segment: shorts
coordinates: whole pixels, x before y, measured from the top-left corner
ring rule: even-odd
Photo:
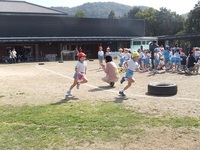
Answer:
[[[159,65],[159,60],[154,60],[154,65]]]
[[[124,58],[120,58],[120,61],[118,65],[120,67],[122,67],[123,61],[124,63]]]
[[[166,57],[164,58],[165,62],[167,62],[171,59],[168,57]]]
[[[100,61],[104,60],[104,56],[98,56]]]
[[[146,58],[144,62],[144,63],[149,64],[150,60],[149,58]]]
[[[77,72],[75,72],[73,78],[76,79],[78,75]],[[84,74],[84,72],[80,72],[83,74]]]
[[[180,57],[176,57],[176,63],[180,63],[181,59],[180,61]]]
[[[176,62],[176,57],[172,57],[171,60],[172,63]]]
[[[138,60],[139,63],[144,62],[144,59],[140,58]]]
[[[129,69],[128,69],[125,74],[125,76],[126,78],[133,77],[134,73],[134,71],[133,71]]]

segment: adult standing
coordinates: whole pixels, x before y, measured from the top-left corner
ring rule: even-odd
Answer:
[[[11,53],[12,61],[14,63],[16,63],[17,53],[15,50],[15,49],[14,47]]]
[[[155,67],[154,69],[154,58],[155,60],[154,54],[154,50],[159,47],[157,43],[157,41],[153,41],[151,44],[150,42],[149,49],[151,53],[151,61],[152,69],[154,72]]]

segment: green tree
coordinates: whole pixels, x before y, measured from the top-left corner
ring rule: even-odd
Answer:
[[[174,12],[172,12],[169,10],[165,8],[160,8],[160,9],[157,15],[158,26],[157,27],[158,32],[156,33],[159,35],[172,35],[176,34],[184,29],[184,17],[183,17],[179,15]]]
[[[110,13],[108,16],[109,19],[116,19],[115,13],[112,9]]]
[[[84,15],[83,11],[77,11],[75,15],[75,17],[80,18],[84,18],[85,17],[85,13]]]
[[[192,9],[188,15],[188,18],[186,19],[185,26],[185,33],[191,34],[191,33],[195,34],[199,34],[200,32],[200,0],[195,6],[193,10]],[[194,39],[191,41],[191,45],[194,46],[199,46],[200,44],[200,43],[199,39]]]
[[[187,19],[186,20],[185,25],[185,29],[186,33],[200,33],[200,6],[196,6],[198,5],[196,4],[195,8],[192,10],[190,12]]]
[[[143,11],[139,8],[141,7],[133,7],[133,9],[131,9],[128,13],[128,18],[133,19],[139,19],[137,17],[137,13],[141,12]]]
[[[158,12],[157,10],[152,8],[148,8],[148,9],[143,10],[145,11],[140,11],[136,14],[135,18],[142,19],[146,20],[145,21],[145,30],[146,36],[153,36],[157,35],[157,25],[158,27],[157,20],[157,16]]]

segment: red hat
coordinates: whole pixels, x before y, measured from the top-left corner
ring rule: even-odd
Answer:
[[[86,57],[86,54],[82,52],[81,51],[78,55],[78,58],[85,57]]]

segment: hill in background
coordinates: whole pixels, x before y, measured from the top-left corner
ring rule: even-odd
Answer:
[[[52,8],[61,11],[65,12],[70,16],[74,17],[77,11],[82,11],[84,14],[86,18],[107,18],[111,11],[112,9],[115,13],[115,16],[118,18],[120,18],[124,16],[124,14],[128,13],[133,7],[131,7],[131,6],[118,3],[112,2],[97,2],[89,3],[89,2],[82,5],[75,7],[70,8],[68,7],[50,7]],[[140,7],[142,11],[143,10],[148,8],[150,7],[144,6],[137,6]],[[185,18],[187,18],[188,13],[181,15]]]
[[[115,16],[118,18],[123,17],[125,13],[128,13],[133,7],[126,5],[113,2],[96,2],[92,3],[86,3],[82,5],[75,7],[70,8],[68,7],[51,7],[51,8],[62,11],[66,12],[70,16],[75,16],[76,12],[78,11],[82,11],[85,15],[85,17],[90,18],[107,18],[111,11],[112,9],[115,13]],[[139,6],[142,10],[148,8],[148,7],[143,6]]]

